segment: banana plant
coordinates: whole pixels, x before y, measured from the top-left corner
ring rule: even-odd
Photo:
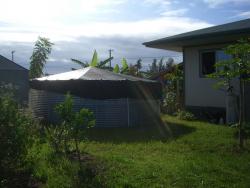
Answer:
[[[123,58],[121,64],[122,62],[122,67],[121,72],[122,74],[127,72],[129,68],[127,61],[125,58]]]
[[[91,62],[90,63],[81,61],[76,59],[71,59],[71,61],[79,65],[83,68],[89,67],[90,66],[100,68],[105,68],[105,65],[113,59],[113,57],[111,57],[103,61],[99,61],[98,59],[98,55],[95,49]]]
[[[116,64],[113,70],[114,73],[119,73],[120,71],[119,65],[117,64]]]

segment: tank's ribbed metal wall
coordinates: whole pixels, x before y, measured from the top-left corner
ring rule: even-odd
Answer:
[[[94,113],[96,120],[96,127],[125,127],[144,126],[152,122],[152,118],[155,118],[155,113],[159,113],[159,107],[158,102],[154,100],[150,100],[128,99],[108,99],[104,100],[84,99],[79,97],[73,96],[74,102],[73,108],[77,111],[82,108],[86,108],[90,109]],[[55,105],[63,101],[65,97],[63,94],[55,93],[46,91],[31,89],[30,88],[29,103],[35,117],[46,120],[50,122],[54,123],[58,122],[58,118],[54,110]]]

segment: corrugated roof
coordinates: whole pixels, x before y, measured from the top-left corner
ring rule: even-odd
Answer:
[[[176,35],[159,39],[157,40],[152,41],[143,43],[145,45],[149,47],[154,47],[154,45],[159,45],[167,43],[173,43],[174,46],[176,44],[173,42],[178,42],[196,39],[197,38],[205,37],[220,36],[240,34],[250,33],[250,19],[246,19],[244,20],[238,21],[221,25],[211,27],[203,29],[193,31]],[[182,44],[178,43],[179,47],[180,46]]]
[[[64,81],[69,80],[103,80],[118,81],[122,81],[126,80],[131,81],[137,81],[154,82],[154,81],[146,79],[136,77],[122,74],[115,73],[110,71],[97,68],[93,67],[89,67],[77,70],[76,70],[58,74],[47,76],[35,79],[35,80],[42,81],[53,81],[60,80]]]

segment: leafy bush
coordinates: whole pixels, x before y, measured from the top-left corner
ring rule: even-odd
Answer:
[[[71,142],[72,141],[73,141],[75,146],[75,150],[77,153],[79,161],[80,162],[79,142],[85,139],[85,130],[95,125],[95,121],[93,113],[87,109],[82,108],[79,112],[74,112],[73,109],[73,101],[72,97],[69,93],[65,96],[65,100],[57,105],[56,104],[55,110],[59,116],[61,120],[61,123],[57,125],[50,127],[47,128],[48,137],[51,145],[57,153],[69,153],[69,149],[68,149]]]
[[[194,115],[195,114],[193,114],[190,112],[183,110],[178,110],[176,114],[178,118],[182,120],[186,120],[191,121],[196,119]]]
[[[163,107],[165,112],[169,114],[173,114],[171,113],[176,112],[177,106],[178,106],[176,100],[176,93],[171,91],[167,92],[163,102]]]
[[[27,112],[20,108],[16,102],[6,93],[1,90],[0,94],[0,155],[0,167],[1,171],[0,175],[0,180],[2,183],[2,180],[5,179],[3,182],[8,183],[10,176],[10,174],[14,174],[18,171],[25,167],[25,159],[27,152],[28,148],[31,146],[33,138],[33,129],[32,127],[34,122]],[[5,186],[0,182],[0,187]]]

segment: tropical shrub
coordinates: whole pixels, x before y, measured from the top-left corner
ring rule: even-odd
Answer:
[[[27,112],[19,107],[17,103],[9,96],[6,94],[11,91],[4,92],[1,88],[0,103],[0,162],[0,167],[1,171],[0,176],[0,187],[6,185],[10,179],[10,174],[14,174],[18,171],[25,167],[25,158],[29,147],[32,145],[34,134],[33,130],[34,130],[33,126],[34,122]]]
[[[178,118],[182,120],[186,120],[191,121],[196,119],[194,115],[195,114],[193,114],[190,112],[183,110],[178,110],[176,114]]]
[[[56,104],[55,110],[59,116],[61,123],[57,125],[51,126],[47,128],[48,137],[51,145],[57,153],[66,153],[70,152],[69,150],[69,146],[72,141],[74,142],[75,149],[76,153],[77,151],[78,159],[80,159],[79,155],[80,155],[79,147],[79,142],[85,139],[86,133],[85,134],[86,129],[93,127],[95,125],[95,121],[93,113],[90,110],[82,108],[81,110],[77,112],[73,111],[73,101],[72,97],[69,93],[65,96],[65,100],[57,105]]]

